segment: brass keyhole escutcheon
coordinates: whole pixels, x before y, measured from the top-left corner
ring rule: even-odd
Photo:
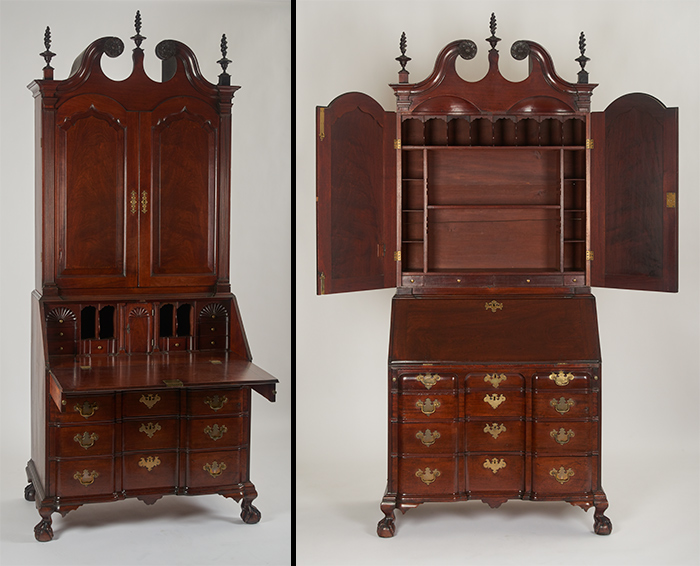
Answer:
[[[86,431],[82,434],[76,434],[73,439],[76,442],[83,448],[87,450],[94,445],[95,441],[100,437],[95,433],[91,433]]]
[[[495,394],[488,394],[484,397],[483,401],[487,403],[494,409],[495,409],[506,400],[506,396],[502,394],[498,395],[494,393]]]
[[[430,431],[430,429],[426,429],[425,433],[421,431],[417,432],[415,436],[427,447],[431,446],[435,443],[437,439],[439,439],[441,435],[438,431]]]
[[[147,468],[148,473],[155,467],[161,464],[160,458],[156,457],[150,456],[146,458],[142,457],[138,463],[139,467],[143,467]]]
[[[550,435],[558,444],[563,445],[567,444],[575,435],[574,431],[570,429],[567,432],[562,426],[558,431],[555,429],[550,432]]]
[[[503,423],[495,423],[491,424],[486,424],[483,430],[484,433],[491,434],[494,439],[497,439],[499,435],[507,430]]]
[[[139,400],[142,403],[149,409],[153,409],[153,406],[161,400],[160,396],[157,394],[143,394]]]
[[[488,374],[484,377],[484,381],[490,383],[494,388],[498,388],[501,383],[507,379],[507,376],[504,374]]]
[[[485,304],[485,308],[486,310],[490,310],[494,313],[498,310],[502,310],[503,308],[503,304],[498,302],[494,300],[490,301],[492,302],[486,303]]]
[[[427,466],[424,471],[420,469],[415,473],[416,477],[420,478],[426,485],[429,485],[436,481],[436,480],[441,474],[440,470],[434,469],[432,470]]]
[[[153,438],[153,437],[156,432],[161,430],[161,425],[158,423],[154,423],[151,422],[147,423],[142,423],[138,431],[145,433],[149,438]]]
[[[550,406],[554,408],[558,412],[561,414],[567,413],[576,403],[571,399],[566,400],[565,397],[562,397],[558,400],[553,398],[550,402]]]
[[[427,416],[432,415],[440,406],[440,402],[437,400],[432,400],[426,397],[425,401],[419,400],[416,403],[416,407],[421,410],[421,412]]]
[[[490,460],[486,459],[486,460],[483,464],[483,468],[489,469],[495,474],[500,470],[506,467],[506,463],[503,458],[499,459],[494,457]]]

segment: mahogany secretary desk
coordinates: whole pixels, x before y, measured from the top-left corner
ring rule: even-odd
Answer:
[[[151,505],[164,495],[220,494],[241,502],[241,519],[256,524],[262,516],[252,503],[257,494],[249,476],[251,409],[251,390],[274,402],[277,379],[253,364],[238,307],[229,283],[231,146],[231,108],[236,86],[231,87],[225,35],[221,41],[223,71],[216,85],[202,77],[194,52],[174,39],[160,42],[154,51],[162,61],[163,81],[155,82],[144,72],[140,13],[136,15],[132,74],[122,82],[109,79],[100,68],[102,56],[118,57],[125,48],[119,37],[104,37],[91,43],[77,58],[67,80],[54,80],[51,64],[50,31],[46,29],[44,77],[28,85],[36,100],[36,178],[37,280],[32,302],[32,442],[25,498],[35,502],[42,520],[34,527],[37,541],[52,540],[52,513],[66,514],[84,504],[136,497]]]
[[[604,112],[591,112],[590,99],[596,85],[588,83],[584,37],[581,33],[578,82],[570,83],[558,76],[548,52],[534,41],[516,41],[509,52],[517,60],[528,59],[529,74],[522,82],[509,82],[499,73],[495,16],[491,15],[487,74],[477,82],[464,81],[456,72],[455,60],[475,58],[478,46],[470,40],[454,40],[439,53],[432,74],[418,83],[409,83],[405,35],[400,39],[399,82],[390,85],[398,99],[396,112],[385,111],[375,100],[361,93],[345,93],[317,111],[317,294],[397,287],[392,303],[388,369],[388,481],[377,532],[381,538],[395,535],[395,509],[405,511],[424,502],[480,500],[496,508],[509,499],[568,502],[587,510],[594,506],[594,532],[604,536],[612,531],[601,476],[601,407],[602,373],[596,309],[591,286],[677,292],[678,111],[645,94],[630,94],[613,101]]]

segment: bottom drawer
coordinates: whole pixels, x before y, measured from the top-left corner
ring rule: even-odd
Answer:
[[[239,484],[246,480],[244,472],[247,468],[247,452],[243,449],[226,451],[190,453],[188,457],[187,476],[187,487],[192,488],[215,488],[222,486]]]
[[[480,455],[468,455],[467,460],[467,489],[472,492],[519,492],[524,490],[524,456],[517,454],[506,454],[493,453]]]
[[[415,458],[406,457],[397,459],[398,471],[398,492],[407,495],[415,495],[440,497],[457,493],[457,468],[454,457],[446,458],[435,457],[431,458]]]
[[[114,493],[114,459],[110,458],[100,458],[65,460],[57,463],[57,497],[86,497],[110,494]]]
[[[128,453],[123,455],[123,488],[128,490],[159,488],[175,488],[177,481],[177,452],[140,452],[138,453]]]
[[[587,493],[591,491],[592,485],[592,458],[588,457],[534,457],[533,491],[539,495],[574,493]]]

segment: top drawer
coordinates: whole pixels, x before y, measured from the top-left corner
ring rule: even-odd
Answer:
[[[134,416],[151,416],[174,415],[179,414],[178,391],[140,391],[142,392],[124,393],[123,398],[122,412],[125,417]]]
[[[590,373],[577,370],[570,371],[565,369],[558,369],[550,372],[544,372],[535,374],[534,379],[534,385],[535,389],[554,389],[558,390],[577,389],[587,389],[596,388],[598,376],[592,376]]]
[[[63,423],[82,423],[87,422],[110,421],[114,420],[115,415],[114,408],[114,395],[104,395],[102,396],[66,396],[64,410],[63,412],[59,412],[54,403],[50,403],[51,409],[51,420]]]
[[[421,372],[401,373],[399,376],[400,382],[400,386],[403,390],[412,391],[422,391],[451,390],[454,388],[456,375],[447,373],[435,373],[434,372]]]
[[[470,389],[482,389],[489,390],[523,388],[525,384],[525,380],[522,374],[516,373],[493,372],[491,373],[481,372],[470,374],[466,377],[466,386]]]
[[[233,414],[247,412],[248,408],[249,390],[238,388],[235,389],[192,391],[188,393],[188,415],[212,415]]]

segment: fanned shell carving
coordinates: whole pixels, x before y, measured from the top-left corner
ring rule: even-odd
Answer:
[[[47,314],[46,319],[48,323],[57,323],[61,324],[65,321],[76,322],[76,315],[69,309],[65,307],[59,307],[52,310]]]
[[[148,310],[143,307],[136,307],[129,312],[129,316],[130,318],[134,317],[138,318],[142,317],[146,317],[150,316],[150,314]]]
[[[210,303],[203,308],[200,312],[199,317],[202,318],[219,318],[228,316],[228,311],[222,304],[218,303]]]

